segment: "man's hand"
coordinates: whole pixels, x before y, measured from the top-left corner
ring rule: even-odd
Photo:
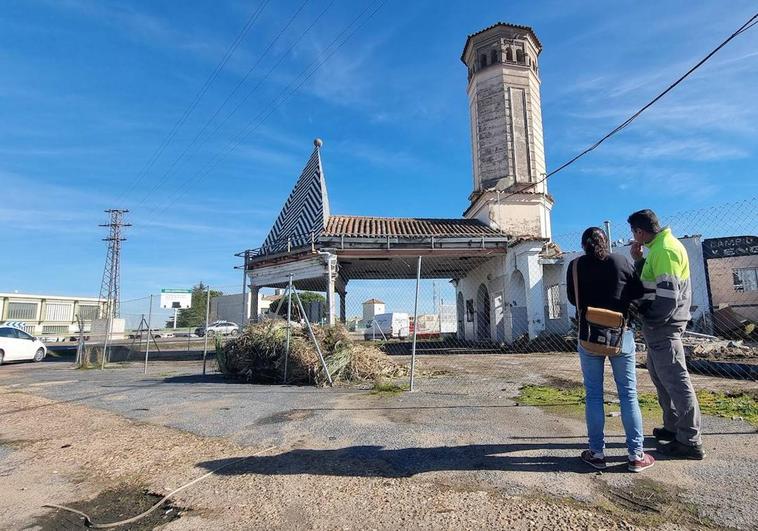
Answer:
[[[636,241],[632,242],[630,252],[631,256],[635,262],[641,260],[643,256],[642,244]]]

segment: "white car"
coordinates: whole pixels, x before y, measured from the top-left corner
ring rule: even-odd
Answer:
[[[0,364],[11,361],[32,360],[38,362],[43,360],[47,353],[47,347],[40,340],[17,328],[8,326],[0,326]]]
[[[239,332],[239,326],[235,323],[227,321],[216,321],[208,326],[207,331],[208,336],[212,337],[216,335],[229,335],[236,336]],[[196,335],[202,337],[205,335],[206,331],[204,327],[198,327],[195,331]]]

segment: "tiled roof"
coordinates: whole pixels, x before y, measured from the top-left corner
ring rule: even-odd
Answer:
[[[477,219],[393,218],[354,216],[343,216],[331,215],[321,236],[328,237],[364,237],[368,238],[397,237],[495,237],[506,238],[506,234],[490,227]]]
[[[527,31],[532,36],[536,43],[538,48],[538,52],[542,50],[542,45],[533,29],[531,27],[522,25],[514,24],[503,22],[498,22],[490,26],[472,34],[468,35],[461,58],[461,59],[465,64],[464,55],[469,43],[472,38],[477,36],[487,31],[499,26],[509,26]]]

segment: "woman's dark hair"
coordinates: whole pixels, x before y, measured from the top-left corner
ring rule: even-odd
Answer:
[[[657,215],[651,209],[645,209],[633,213],[629,216],[627,221],[632,229],[639,229],[652,234],[656,234],[661,231],[661,229]]]
[[[590,227],[583,232],[581,239],[581,243],[586,255],[591,256],[598,260],[604,260],[608,258],[608,244],[605,232],[601,229],[597,227]]]

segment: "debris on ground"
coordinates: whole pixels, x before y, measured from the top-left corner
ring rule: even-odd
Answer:
[[[755,323],[744,317],[728,305],[723,304],[714,310],[713,315],[713,319],[716,331],[719,335],[727,338],[746,339],[752,337],[757,339],[758,327]]]
[[[696,359],[703,359],[715,361],[739,361],[751,363],[752,362],[758,363],[758,344],[741,340],[731,340],[703,334],[695,334],[686,332],[683,337],[682,340],[687,356]]]
[[[254,383],[280,383],[284,381],[287,326],[284,321],[270,320],[265,322],[247,326],[240,335],[216,350],[220,369],[228,377]],[[407,375],[407,368],[395,362],[386,354],[374,346],[362,344],[351,340],[345,327],[339,325],[332,327],[313,326],[313,332],[320,347],[331,378],[335,382],[357,382],[374,381],[380,378],[393,378]],[[325,385],[328,381],[315,346],[306,329],[298,325],[292,325],[289,355],[286,360],[287,370],[287,383]]]

